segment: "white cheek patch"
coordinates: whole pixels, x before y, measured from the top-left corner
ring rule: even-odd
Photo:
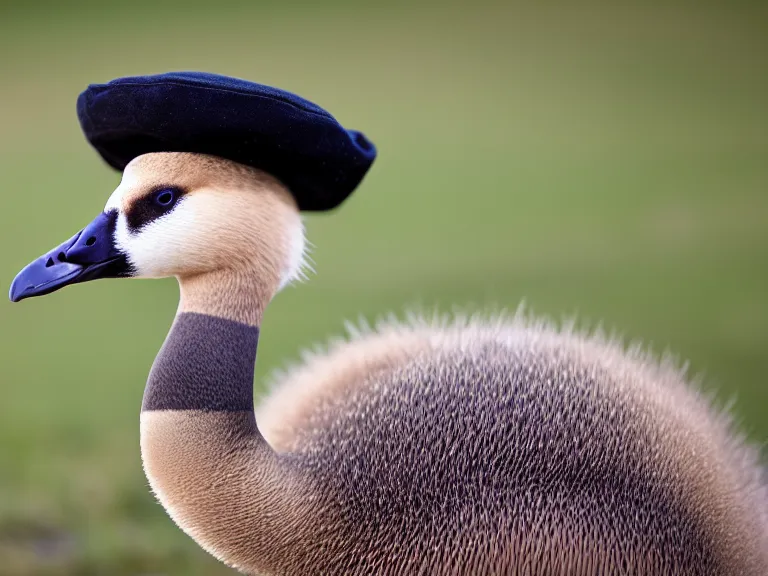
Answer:
[[[254,258],[269,257],[269,253],[261,254],[259,250],[274,250],[284,255],[280,273],[278,289],[306,277],[305,270],[312,270],[308,263],[303,221],[298,213],[274,215],[284,222],[283,226],[267,225],[264,233],[282,233],[283,237],[264,236],[260,246],[258,240],[258,224],[260,216],[235,196],[227,199],[227,195],[198,190],[181,198],[172,210],[136,230],[130,228],[125,214],[120,210],[121,196],[117,190],[108,202],[106,209],[119,209],[115,232],[115,245],[125,255],[136,277],[157,278],[205,272],[221,266],[226,259],[233,261],[246,258],[255,266]]]
[[[199,219],[192,196],[180,200],[171,212],[151,222],[134,232],[129,229],[125,215],[121,213],[118,218],[115,239],[118,247],[126,256],[133,268],[136,276],[154,278],[172,276],[182,271],[194,271],[206,263],[199,261],[193,254],[200,255],[200,250],[195,248],[200,243],[202,223]]]

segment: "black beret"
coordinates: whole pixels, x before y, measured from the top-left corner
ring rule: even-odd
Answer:
[[[86,137],[108,164],[121,171],[132,159],[144,153],[167,151],[205,153],[225,158],[269,172],[283,182],[294,195],[301,210],[316,211],[335,208],[357,187],[375,159],[377,149],[362,133],[344,128],[324,109],[289,92],[239,79],[202,72],[176,72],[157,75],[120,78],[105,84],[90,85],[78,98],[77,109],[79,120]]]

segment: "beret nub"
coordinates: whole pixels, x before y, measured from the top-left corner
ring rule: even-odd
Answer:
[[[294,195],[301,210],[320,211],[335,208],[358,186],[376,157],[376,148],[362,133],[344,128],[324,109],[289,92],[239,79],[202,72],[177,72],[157,75],[120,78],[105,84],[90,85],[78,98],[77,109],[79,120],[86,137],[108,164],[121,171],[132,159],[144,153],[168,151],[211,154],[264,170],[281,180]]]

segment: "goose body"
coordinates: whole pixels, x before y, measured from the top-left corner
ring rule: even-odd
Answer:
[[[729,418],[713,409],[672,365],[598,337],[555,328],[520,316],[472,321],[393,323],[336,345],[284,375],[256,411],[253,398],[253,371],[264,308],[281,288],[300,275],[304,246],[303,229],[294,197],[278,180],[261,171],[224,159],[196,153],[163,152],[143,154],[130,162],[102,214],[83,231],[21,272],[10,289],[13,300],[45,293],[66,284],[99,276],[177,277],[181,289],[177,317],[148,377],[141,414],[141,453],[150,487],[176,524],[213,555],[244,573],[264,575],[424,575],[524,574],[763,575],[768,573],[768,493],[756,455],[731,429]],[[61,265],[50,256],[64,253]]]
[[[317,494],[348,529],[339,532],[338,553],[311,559],[314,566],[326,566],[327,573],[426,574],[760,574],[765,566],[766,509],[754,509],[761,488],[754,456],[733,438],[726,418],[712,411],[672,363],[660,363],[638,349],[627,351],[611,340],[556,328],[519,316],[503,319],[392,324],[342,344],[284,376],[256,412],[260,430],[274,448],[299,460],[319,483]],[[298,567],[285,573],[304,573]]]

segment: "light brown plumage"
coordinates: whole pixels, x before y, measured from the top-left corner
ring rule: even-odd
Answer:
[[[145,470],[155,493],[178,525],[215,556],[245,572],[255,574],[653,574],[762,575],[768,573],[768,493],[756,453],[733,432],[728,417],[710,407],[679,370],[608,340],[515,317],[461,322],[392,324],[337,345],[283,376],[256,412],[148,408],[142,413],[141,442]],[[191,198],[149,231],[166,250],[179,249],[181,257],[154,262],[140,235],[125,235],[123,246],[139,273],[178,275],[182,294],[179,318],[192,312],[201,327],[212,317],[258,327],[265,304],[297,268],[296,239],[302,229],[295,206],[279,182],[225,162],[187,154],[157,154],[138,159],[128,170],[123,192],[118,189],[113,205],[126,209],[148,182],[183,180]],[[185,334],[180,323],[158,359],[152,378],[175,395],[180,384],[167,375],[184,376],[183,346],[206,346],[205,335]],[[216,341],[224,375],[229,360],[246,351],[224,333]],[[177,240],[193,238],[197,229],[203,238],[188,245]]]
[[[725,415],[713,410],[669,361],[660,363],[639,349],[625,350],[616,342],[516,317],[505,319],[387,325],[339,345],[288,373],[256,412],[263,436],[279,451],[296,454],[332,486],[359,530],[353,548],[376,559],[387,549],[399,549],[400,564],[388,574],[408,573],[407,560],[417,558],[435,574],[515,573],[528,565],[537,574],[763,574],[768,564],[768,497],[755,452],[741,444]]]

